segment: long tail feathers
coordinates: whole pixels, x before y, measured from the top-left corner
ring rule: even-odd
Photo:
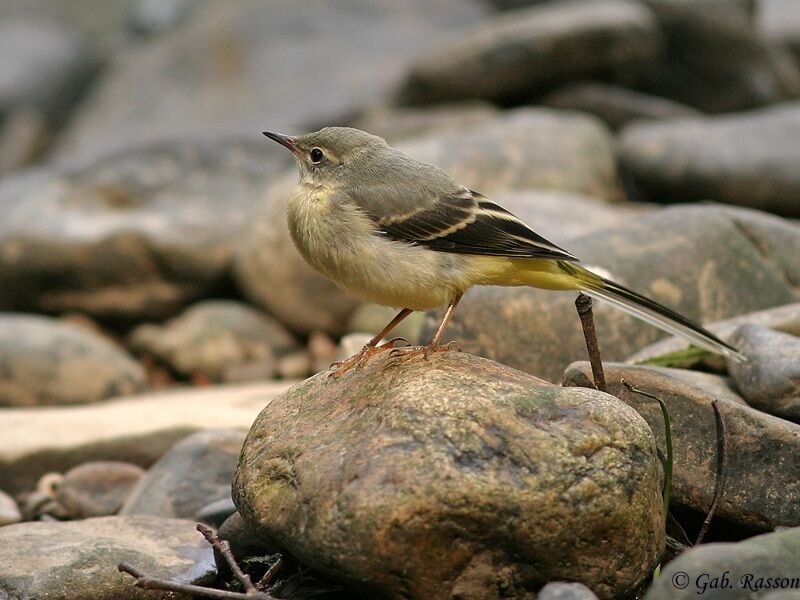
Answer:
[[[581,283],[581,291],[592,297],[605,301],[619,309],[628,313],[665,331],[685,338],[700,347],[739,361],[746,361],[747,357],[740,353],[736,348],[725,342],[700,325],[664,306],[614,282],[573,264],[567,264],[565,270],[570,271]]]

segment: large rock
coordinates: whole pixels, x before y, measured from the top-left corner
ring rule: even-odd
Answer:
[[[563,246],[584,260],[586,266],[603,269],[611,278],[703,323],[798,300],[792,273],[800,272],[800,229],[780,219],[745,210],[721,210],[711,205],[667,208],[615,227],[575,239]],[[457,341],[462,349],[556,381],[571,361],[586,358],[585,342],[574,305],[575,293],[546,291],[527,288],[476,287],[468,292],[455,312],[446,337]],[[620,360],[664,335],[659,330],[600,301],[593,303],[599,342],[605,360]],[[436,319],[429,319],[422,338],[432,335]],[[764,250],[775,247],[775,254]]]
[[[576,82],[557,89],[543,99],[541,103],[555,108],[585,112],[594,115],[616,130],[633,121],[640,120],[664,120],[685,117],[701,116],[699,112],[680,103],[619,86],[596,82]]]
[[[72,522],[46,522],[26,523],[0,528],[0,597],[12,599],[46,598],[50,600],[146,600],[164,596],[133,587],[133,578],[118,571],[117,563],[127,562],[150,576],[169,579],[182,583],[190,583],[213,574],[215,567],[211,548],[198,532],[191,521],[140,516],[125,517],[105,517]]]
[[[790,529],[762,535],[737,543],[716,543],[699,546],[689,550],[667,565],[644,596],[645,600],[686,600],[701,597],[705,600],[730,600],[736,598],[756,598],[766,600],[796,600],[800,584],[798,580],[797,567],[800,562],[800,526]]]
[[[621,158],[624,167],[634,180],[638,192],[643,198],[662,201],[711,199],[792,216],[800,216],[800,169],[796,169],[800,156],[800,146],[796,143],[800,134],[800,103],[792,103],[748,113],[705,118],[681,119],[658,123],[641,123],[632,125],[623,131],[620,144]]]
[[[399,93],[399,101],[405,103],[423,103],[475,98],[504,103],[517,102],[555,83],[574,78],[613,73],[621,77],[628,77],[640,71],[659,51],[660,33],[653,15],[641,4],[624,0],[574,0],[545,4],[500,15],[467,32],[443,40],[427,53],[422,53]]]
[[[84,328],[44,316],[0,313],[0,406],[35,406],[72,404],[94,402],[116,395],[135,393],[146,386],[145,369],[123,350],[107,339]]]
[[[739,327],[730,339],[750,360],[743,362],[730,361],[727,366],[736,387],[751,406],[771,414],[800,423],[800,342],[799,337],[750,324]]]
[[[151,468],[131,493],[120,512],[123,515],[143,514],[174,518],[196,519],[199,511],[209,503],[230,497],[231,482],[245,436],[244,429],[213,429],[192,435],[178,443]]]
[[[767,531],[779,526],[800,526],[800,463],[797,459],[800,448],[800,426],[750,408],[730,387],[725,379],[713,375],[680,370],[604,363],[605,374],[610,392],[633,407],[648,421],[661,450],[665,451],[663,418],[658,404],[651,399],[626,389],[621,380],[664,401],[669,408],[674,450],[673,499],[676,504],[694,509],[704,514],[709,510],[714,492],[718,460],[716,420],[710,403],[717,399],[727,430],[727,480],[716,515],[752,529]],[[591,369],[587,363],[575,363],[564,373],[564,386],[593,387]]]
[[[271,172],[288,164],[288,155],[257,140],[249,142],[219,139],[205,142],[170,143],[135,148],[87,164],[41,169],[5,179],[0,185],[0,206],[4,214],[0,224],[0,307],[53,312],[76,310],[101,317],[129,319],[162,318],[173,314],[190,301],[223,285],[233,255],[233,242],[244,225],[250,222],[260,191]]]
[[[11,494],[31,490],[42,475],[51,471],[62,472],[90,460],[124,460],[147,468],[179,441],[193,433],[213,428],[248,428],[262,408],[274,397],[288,388],[292,382],[269,383],[173,391],[111,400],[102,404],[64,408],[4,409],[2,413],[3,433],[0,437],[0,488]]]
[[[466,186],[482,193],[492,195],[535,188],[543,193],[546,205],[554,208],[560,203],[564,209],[559,214],[561,222],[569,212],[571,196],[588,196],[604,200],[619,200],[624,194],[617,176],[614,140],[606,128],[595,118],[545,109],[526,109],[511,112],[479,126],[436,133],[399,144],[398,148],[415,158],[443,167]],[[262,211],[240,243],[236,264],[237,281],[250,299],[259,304],[295,330],[306,333],[316,329],[342,334],[348,317],[358,303],[355,298],[343,292],[307,265],[291,241],[285,219],[286,201],[297,181],[297,170],[293,170],[271,186],[264,199]],[[530,208],[536,204],[539,192],[531,193]]]
[[[98,66],[96,58],[76,32],[54,21],[23,18],[8,18],[0,20],[0,119],[5,118],[10,111],[22,108],[35,111],[53,120],[61,118],[83,90]]]
[[[58,155],[101,155],[134,141],[170,140],[187,136],[240,134],[254,136],[263,129],[291,132],[345,120],[367,105],[373,104],[399,83],[412,57],[444,34],[458,31],[476,22],[485,13],[478,3],[467,0],[413,0],[402,4],[388,0],[353,0],[331,3],[324,0],[311,0],[299,12],[294,0],[242,0],[234,2],[218,1],[204,3],[184,25],[116,56],[60,141]]]
[[[275,358],[295,349],[298,343],[278,322],[259,311],[240,302],[217,300],[203,302],[193,305],[179,316],[163,325],[148,324],[137,327],[130,335],[130,344],[138,351],[151,355],[185,376],[201,376],[214,381],[236,381],[245,378],[248,369],[255,368],[253,373],[261,378],[269,378],[274,368]]]
[[[752,0],[644,0],[656,16],[665,40],[664,51],[641,72],[635,85],[644,91],[680,102],[707,112],[726,112],[764,106],[800,97],[800,70],[788,52],[760,36],[753,26],[749,15],[753,4]]]
[[[274,400],[260,415],[249,432],[233,484],[234,500],[244,520],[268,539],[277,541],[307,565],[385,598],[497,598],[498,589],[518,598],[553,579],[580,580],[605,599],[627,593],[648,577],[663,548],[663,526],[656,457],[651,434],[636,413],[612,397],[593,390],[568,390],[478,357],[452,352],[395,364],[391,358],[375,358],[363,369],[333,380],[320,373]]]

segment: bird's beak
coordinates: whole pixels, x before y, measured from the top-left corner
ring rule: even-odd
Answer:
[[[295,145],[296,140],[293,137],[278,133],[264,131],[266,132],[262,132],[265,136],[284,146],[292,152],[297,154],[297,149]]]

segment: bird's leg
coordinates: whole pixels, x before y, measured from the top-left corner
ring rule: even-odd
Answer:
[[[381,346],[377,346],[388,334],[392,330],[413,311],[405,307],[375,336],[367,342],[357,354],[345,360],[335,362],[329,367],[334,370],[330,376],[337,377],[354,367],[361,367],[367,362],[369,358],[383,351],[393,349],[396,342],[403,338],[397,338],[392,340]]]
[[[392,351],[395,356],[400,356],[404,359],[421,353],[425,359],[428,359],[432,353],[436,352],[451,351],[451,344],[440,345],[448,324],[459,302],[464,293],[460,293],[452,299],[434,336],[428,345],[419,347],[401,348],[396,348]]]

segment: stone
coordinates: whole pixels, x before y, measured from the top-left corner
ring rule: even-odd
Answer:
[[[716,399],[726,426],[728,453],[726,484],[715,516],[757,531],[767,531],[779,526],[800,526],[800,464],[796,458],[800,450],[800,426],[753,409],[731,389],[728,381],[718,376],[682,370],[603,363],[609,392],[636,409],[648,422],[661,450],[665,451],[663,418],[658,404],[651,399],[627,390],[620,382],[623,378],[628,384],[664,400],[668,408],[671,422],[674,453],[672,496],[674,503],[706,514],[712,502],[718,461],[716,422],[711,402]],[[574,363],[564,374],[564,386],[594,387],[588,363]]]
[[[733,598],[785,599],[795,598],[800,584],[797,572],[797,565],[800,561],[800,526],[754,537],[740,542],[706,544],[692,548],[664,567],[645,595],[643,600],[680,600],[701,597],[705,600],[727,600]],[[775,595],[788,593],[794,596]]]
[[[415,158],[440,166],[469,188],[490,195],[535,188],[545,195],[557,192],[614,201],[625,197],[617,173],[614,140],[609,131],[595,118],[546,109],[519,109],[508,113],[484,125],[456,131],[450,130],[404,142],[397,148]],[[262,307],[292,329],[301,333],[321,330],[337,336],[345,333],[348,318],[358,305],[357,299],[341,290],[307,265],[293,244],[286,223],[286,200],[297,182],[297,173],[294,167],[286,176],[270,186],[261,211],[239,244],[235,267],[237,282],[249,300]]]
[[[229,492],[226,497],[211,502],[202,507],[195,515],[195,520],[206,523],[218,528],[231,516],[237,511]],[[227,490],[230,491],[230,485]]]
[[[270,173],[287,165],[289,159],[259,140],[243,142],[228,138],[204,142],[176,142],[133,148],[91,163],[44,167],[0,181],[0,203],[5,217],[0,222],[0,308],[49,312],[79,311],[101,318],[133,321],[165,318],[173,315],[191,301],[225,287],[233,254],[234,242],[243,226],[251,221],[261,189]]]
[[[691,106],[708,113],[731,112],[766,106],[800,97],[800,68],[785,49],[760,36],[751,23],[752,0],[700,0],[692,2],[681,0],[645,0],[647,5],[654,13],[665,41],[662,53],[651,61],[632,83],[637,89]]]
[[[730,339],[750,360],[739,363],[731,360],[728,364],[728,370],[737,389],[751,406],[773,415],[800,423],[800,338],[795,336],[751,324],[739,326]]]
[[[796,102],[740,114],[633,124],[624,129],[620,139],[621,162],[634,181],[638,194],[644,199],[670,202],[710,199],[795,217],[800,216],[800,173],[796,167],[800,154],[796,141],[800,133],[800,103]],[[738,143],[747,138],[748,144]]]
[[[172,390],[110,400],[102,404],[82,406],[31,409],[25,408],[2,409],[3,434],[0,438],[0,488],[14,495],[32,489],[43,474],[53,471],[64,472],[87,461],[110,460],[130,462],[148,468],[178,442],[193,433],[213,428],[248,428],[261,409],[275,396],[290,387],[292,380],[256,384]]]
[[[0,19],[0,120],[15,109],[33,110],[53,121],[62,118],[82,93],[99,66],[98,59],[79,34],[63,24],[51,20],[20,17]]]
[[[0,490],[0,527],[11,525],[18,523],[22,520],[22,514],[17,504],[13,498],[6,493]]]
[[[230,300],[210,300],[193,305],[177,317],[162,325],[147,324],[137,327],[129,336],[130,345],[138,352],[149,354],[179,373],[188,377],[199,375],[216,382],[231,381],[238,370],[253,364],[274,364],[275,357],[283,355],[297,348],[298,344],[292,335],[278,322],[259,311],[243,303]],[[259,376],[272,374],[255,371]]]
[[[258,534],[275,541],[309,567],[382,598],[497,598],[498,589],[518,598],[557,578],[582,581],[604,598],[625,594],[645,580],[659,559],[664,543],[657,461],[651,433],[635,412],[614,398],[593,390],[565,389],[484,359],[456,352],[442,352],[427,359],[409,358],[399,364],[385,355],[373,358],[363,369],[333,380],[320,373],[276,398],[257,418],[246,439],[233,484],[233,499],[245,523]]]
[[[625,362],[711,371],[716,372],[727,372],[727,365],[724,358],[716,355],[695,352],[683,338],[669,337],[643,348],[627,358]],[[791,303],[782,306],[741,315],[709,324],[708,328],[719,337],[726,339],[730,338],[738,327],[744,324],[753,324],[800,337],[800,303]]]
[[[467,99],[481,99],[503,104],[514,104],[565,80],[610,73],[620,77],[630,77],[643,69],[660,51],[660,32],[652,13],[639,3],[626,0],[573,0],[568,2],[549,3],[495,16],[469,31],[443,39],[415,63],[398,95],[399,103],[419,104]]]
[[[310,129],[322,124],[343,124],[365,108],[379,102],[401,80],[412,58],[448,32],[457,32],[479,21],[486,9],[472,0],[410,0],[401,4],[388,0],[354,0],[334,3],[312,0],[299,12],[295,0],[242,0],[235,2],[207,2],[196,8],[185,24],[115,56],[59,140],[56,156],[98,157],[130,144],[197,137],[246,136],[254,140],[262,129],[292,133]]]
[[[540,590],[536,596],[537,600],[597,600],[597,596],[588,588],[584,585],[580,583],[553,582],[547,584]]]
[[[775,43],[787,45],[793,52],[796,58],[800,61],[800,8],[794,0],[758,0],[755,24],[758,32],[764,37]]]
[[[744,210],[721,210],[713,205],[672,207],[652,212],[619,226],[571,239],[567,245],[559,238],[550,239],[582,259],[585,266],[597,269],[612,279],[703,323],[799,300],[792,273],[800,272],[800,229],[779,218]],[[574,304],[576,294],[526,288],[476,287],[467,292],[454,314],[445,339],[456,341],[464,351],[474,353],[556,382],[570,362],[586,358],[585,342]],[[604,360],[621,360],[663,336],[660,330],[598,300],[593,306],[598,339]],[[436,317],[428,319],[421,335],[428,340],[436,326]]]
[[[247,557],[272,555],[281,551],[280,547],[274,542],[258,534],[247,525],[238,512],[234,512],[220,526],[218,532],[220,539],[228,541],[235,557],[240,560]],[[225,564],[225,569],[230,568]]]
[[[38,111],[25,108],[19,108],[9,112],[5,117],[0,125],[0,176],[4,176],[15,170],[29,165],[37,159],[44,150],[49,139],[48,125],[44,117]]]
[[[542,104],[559,109],[585,112],[596,116],[616,131],[630,122],[640,120],[655,121],[686,117],[697,117],[701,115],[699,111],[674,101],[615,85],[588,81],[590,82],[576,82],[557,89],[542,99]]]
[[[148,471],[128,497],[120,511],[121,515],[143,514],[171,518],[195,519],[199,511],[211,502],[229,497],[231,482],[245,435],[245,431],[238,429],[213,429],[191,435],[178,443],[158,460]]]
[[[144,368],[122,349],[107,339],[80,327],[48,317],[36,315],[0,313],[0,406],[29,407],[97,402],[115,395],[136,393],[146,386]]]
[[[277,374],[282,379],[302,379],[307,377],[311,374],[311,359],[310,354],[306,351],[298,351],[286,355],[279,360],[277,366]]]
[[[58,503],[65,508],[72,518],[82,518],[110,516],[117,512],[129,496],[136,483],[143,477],[145,471],[140,467],[130,463],[111,461],[97,461],[85,463],[71,469],[66,473],[57,488],[55,496]]]
[[[391,144],[399,140],[417,137],[450,130],[463,130],[483,125],[497,118],[499,111],[489,103],[478,101],[470,101],[421,108],[384,106],[380,105],[368,110],[351,124],[354,127],[384,138]]]
[[[125,561],[150,576],[188,583],[209,577],[215,569],[211,547],[195,529],[195,522],[143,516],[114,516],[67,522],[46,522],[24,523],[0,528],[0,593],[5,593],[4,598],[46,598],[50,600],[65,600],[79,598],[83,600],[145,600],[164,596],[134,587],[132,577],[118,571],[117,564]]]

